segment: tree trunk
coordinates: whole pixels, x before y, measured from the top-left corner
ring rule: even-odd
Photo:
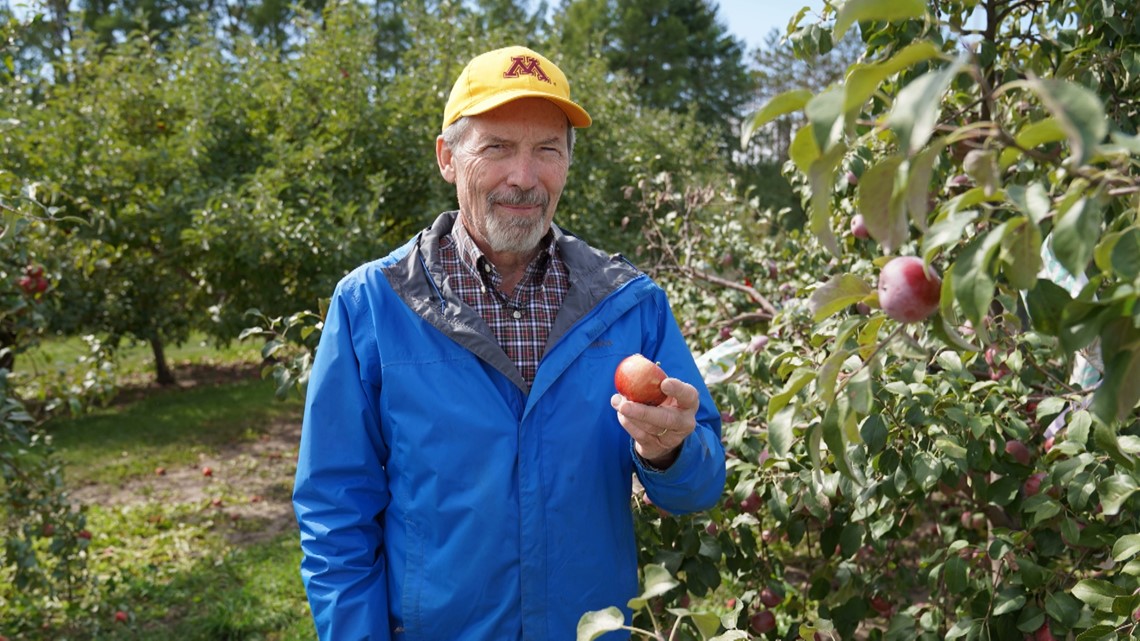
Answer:
[[[176,380],[173,372],[170,368],[165,357],[164,346],[160,338],[154,337],[149,340],[155,361],[156,379],[159,385],[167,386],[176,385]]]
[[[0,369],[5,369],[10,373],[14,370],[15,354],[15,342],[16,336],[14,332],[5,327],[0,327]]]

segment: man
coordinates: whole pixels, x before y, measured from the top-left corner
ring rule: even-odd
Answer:
[[[337,284],[310,377],[294,495],[304,557],[301,570],[320,637],[327,641],[366,639],[529,641],[574,639],[577,622],[584,612],[622,605],[638,593],[637,552],[631,509],[632,476],[636,474],[655,504],[675,514],[707,509],[718,501],[726,478],[718,414],[660,288],[619,256],[604,255],[551,223],[570,165],[575,127],[588,127],[591,117],[570,98],[569,83],[553,62],[524,47],[509,47],[478,56],[463,70],[450,95],[436,149],[441,176],[456,186],[459,210],[440,215],[432,225],[387,257],[358,268]],[[659,362],[670,376],[660,387],[670,398],[659,407],[633,403],[614,393],[613,373],[621,359],[637,351]]]

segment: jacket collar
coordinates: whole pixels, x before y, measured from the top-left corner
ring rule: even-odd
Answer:
[[[453,292],[439,258],[440,239],[450,233],[458,217],[458,211],[449,211],[439,215],[431,225],[416,236],[384,268],[385,276],[395,292],[417,314],[511,378],[521,389],[527,390],[524,379],[496,342],[483,320]],[[642,273],[619,254],[606,254],[558,226],[552,225],[553,241],[569,272],[571,285],[547,341],[547,349],[605,298]]]

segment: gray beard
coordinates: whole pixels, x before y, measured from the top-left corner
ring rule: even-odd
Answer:
[[[535,191],[525,192],[517,191],[506,195],[497,195],[493,194],[488,197],[488,214],[484,219],[482,233],[491,250],[498,253],[523,253],[531,251],[537,247],[548,230],[546,223],[549,198]],[[533,218],[493,215],[494,205],[499,203],[514,205],[542,205],[541,216]]]

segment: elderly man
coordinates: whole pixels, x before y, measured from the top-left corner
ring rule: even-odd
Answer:
[[[630,498],[635,474],[655,504],[675,514],[703,510],[717,503],[726,477],[718,414],[660,288],[623,258],[596,250],[552,223],[571,163],[575,129],[591,125],[590,115],[572,99],[564,72],[536,52],[515,45],[476,56],[459,75],[446,106],[436,152],[441,177],[456,186],[458,205],[393,253],[354,270],[339,283],[332,298],[308,386],[294,497],[304,555],[301,570],[320,638],[326,640],[572,640],[582,613],[625,603],[638,593],[637,552]],[[641,352],[671,375],[660,384],[668,400],[657,406],[636,403],[614,393],[614,370],[623,357]]]

